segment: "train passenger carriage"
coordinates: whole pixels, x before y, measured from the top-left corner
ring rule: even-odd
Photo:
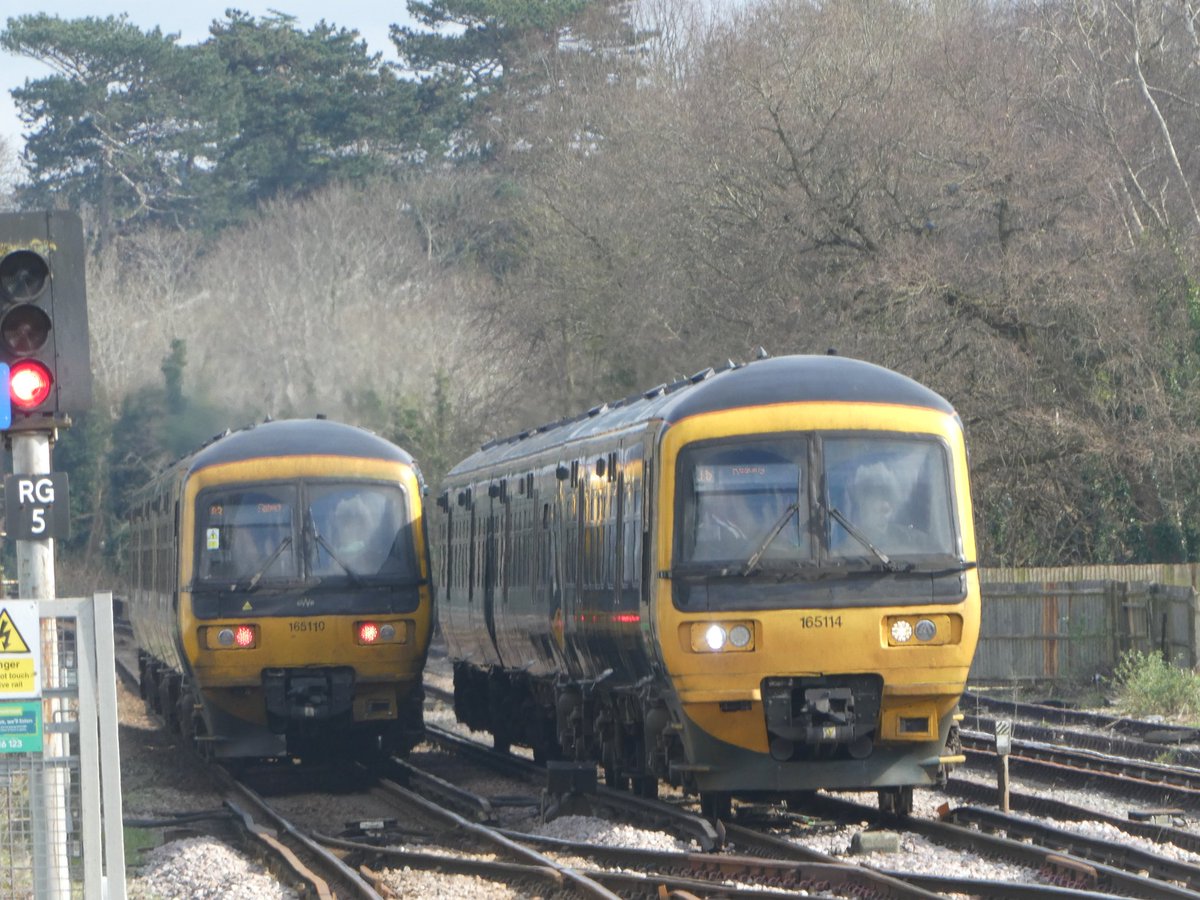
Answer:
[[[433,623],[423,513],[423,484],[418,467],[406,451],[362,429],[322,419],[271,421],[219,437],[169,468],[147,488],[131,514],[129,615],[138,646],[142,694],[152,708],[217,758],[309,756],[352,744],[406,752],[423,736],[422,673]]]
[[[439,495],[433,546],[439,620],[455,669],[456,714],[467,726],[494,733],[496,745],[528,744],[539,757],[596,760],[610,782],[653,794],[660,780],[697,792],[710,814],[724,814],[732,797],[784,799],[820,788],[878,791],[886,809],[910,810],[913,786],[933,784],[960,758],[957,748],[957,706],[974,653],[979,627],[979,591],[963,429],[950,403],[908,377],[861,361],[827,355],[768,358],[698,375],[484,447],[451,470]]]

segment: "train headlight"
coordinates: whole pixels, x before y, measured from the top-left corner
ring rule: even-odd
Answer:
[[[728,635],[729,641],[735,648],[742,649],[749,645],[752,638],[752,631],[745,625],[739,624],[730,628]]]
[[[962,617],[937,614],[930,614],[918,617],[913,615],[904,616],[886,617],[883,623],[887,644],[891,646],[903,645],[929,647],[956,643],[961,638],[962,628]]]
[[[708,648],[713,651],[718,651],[724,646],[727,639],[727,635],[724,628],[718,624],[713,624],[704,632],[705,643]]]
[[[754,650],[754,627],[752,622],[738,622],[694,622],[682,627],[680,637],[691,651],[699,653],[736,652],[746,652]]]

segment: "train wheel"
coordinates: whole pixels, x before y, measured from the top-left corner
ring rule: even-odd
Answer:
[[[899,816],[907,816],[911,814],[913,807],[913,789],[911,785],[895,787],[878,791],[879,809],[883,812]]]
[[[715,822],[719,820],[729,820],[732,815],[732,806],[731,795],[725,792],[701,792],[700,797],[702,815]]]

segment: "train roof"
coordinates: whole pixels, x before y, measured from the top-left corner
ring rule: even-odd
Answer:
[[[287,419],[270,421],[220,435],[181,462],[190,473],[209,466],[255,458],[317,455],[383,459],[409,464],[414,463],[411,455],[386,439],[359,427],[324,419]]]
[[[710,368],[670,384],[664,384],[617,402],[602,404],[578,416],[570,417],[482,445],[479,451],[456,465],[449,474],[522,457],[565,443],[655,420],[670,424],[697,414],[741,407],[803,402],[877,403],[922,407],[953,415],[953,406],[937,393],[903,374],[865,361],[833,355],[796,355],[763,358],[744,364],[728,363],[719,369]]]

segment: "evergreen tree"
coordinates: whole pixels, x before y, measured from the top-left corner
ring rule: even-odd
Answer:
[[[294,19],[278,13],[259,19],[231,10],[226,20],[213,23],[208,46],[221,62],[236,126],[222,142],[217,161],[217,173],[230,217],[257,207],[259,202],[281,195],[305,194],[335,180],[358,180],[394,168],[410,158],[420,134],[416,84],[399,79],[379,54],[370,54],[357,33],[321,22],[307,33],[295,27]]]
[[[489,135],[488,118],[498,112],[502,96],[520,94],[532,97],[546,88],[547,69],[544,58],[565,51],[601,51],[613,43],[625,49],[636,44],[639,36],[626,19],[628,5],[610,0],[408,0],[408,12],[423,28],[391,26],[391,38],[401,58],[421,78],[422,92],[431,116],[449,137],[458,154],[486,153],[495,138]]]
[[[223,112],[220,71],[212,54],[177,45],[178,35],[138,29],[123,16],[67,20],[41,13],[10,19],[0,38],[0,47],[46,64],[55,72],[11,91],[21,117],[28,129],[24,157],[31,183],[22,199],[26,208],[89,207],[102,242],[134,220],[186,224],[204,195],[213,155],[222,132],[230,126]]]

